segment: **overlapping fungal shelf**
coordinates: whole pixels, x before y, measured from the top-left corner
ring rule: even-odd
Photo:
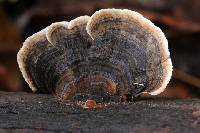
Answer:
[[[74,99],[79,99],[85,95],[91,98],[99,97],[102,98],[114,96],[120,99],[126,99],[126,96],[130,95],[134,97],[143,92],[146,92],[155,95],[161,93],[166,87],[171,77],[172,71],[172,66],[167,40],[162,31],[151,22],[143,17],[142,15],[136,12],[124,9],[103,9],[96,12],[90,17],[88,16],[82,16],[68,22],[62,22],[54,23],[48,27],[26,39],[17,56],[19,67],[25,80],[33,91],[40,91],[46,93],[51,93],[55,94],[63,100]]]

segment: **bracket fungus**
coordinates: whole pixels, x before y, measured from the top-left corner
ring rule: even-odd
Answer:
[[[60,22],[54,23],[41,31],[34,34],[30,37],[26,39],[17,56],[18,64],[24,78],[32,90],[41,92],[54,94],[64,101],[68,100],[97,99],[108,99],[114,96],[116,100],[125,99],[129,96],[135,97],[141,93],[145,92],[152,95],[156,95],[164,91],[172,75],[172,64],[168,47],[168,43],[166,38],[162,31],[151,22],[138,13],[127,9],[103,9],[96,12],[90,17],[88,16],[81,16],[69,22]]]

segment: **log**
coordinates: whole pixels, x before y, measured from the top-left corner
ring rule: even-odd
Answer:
[[[125,132],[132,133],[137,132],[141,133],[156,132],[183,132],[187,133],[190,132],[195,133],[200,131],[200,99],[174,99],[152,98],[147,98],[139,99],[134,102],[128,103],[111,103],[96,109],[84,109],[80,107],[69,104],[62,104],[57,101],[56,98],[51,95],[41,94],[36,94],[20,92],[0,92],[0,133],[9,132],[48,132],[52,133],[57,132],[84,132],[107,133],[105,132],[121,133]]]

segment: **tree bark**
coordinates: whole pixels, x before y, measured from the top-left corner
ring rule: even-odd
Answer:
[[[80,107],[68,104],[62,104],[57,101],[56,98],[51,95],[38,94],[26,93],[16,93],[0,92],[0,133],[9,132],[48,132],[52,133],[57,132],[89,132],[98,133],[100,132],[105,133],[109,132],[117,133],[121,133],[126,132],[131,133],[138,132],[136,133],[161,132],[159,133],[168,132],[183,132],[187,133],[191,132],[194,133],[200,131],[200,99],[189,99],[185,100],[181,99],[166,99],[158,98],[138,99],[137,101],[130,103],[114,103],[108,104],[99,108],[93,109],[84,109]]]

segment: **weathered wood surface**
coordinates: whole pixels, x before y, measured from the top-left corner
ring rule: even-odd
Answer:
[[[124,133],[122,132],[132,133],[136,132],[139,133],[154,132],[167,133],[169,132],[196,133],[200,132],[200,100],[196,99],[189,99],[185,100],[177,99],[144,99],[138,100],[133,103],[129,103],[111,104],[105,107],[96,109],[85,109],[71,105],[60,104],[55,98],[50,95],[33,94],[23,93],[16,93],[0,92],[0,133],[9,132],[77,132],[94,132],[111,133],[109,132],[118,133]]]

